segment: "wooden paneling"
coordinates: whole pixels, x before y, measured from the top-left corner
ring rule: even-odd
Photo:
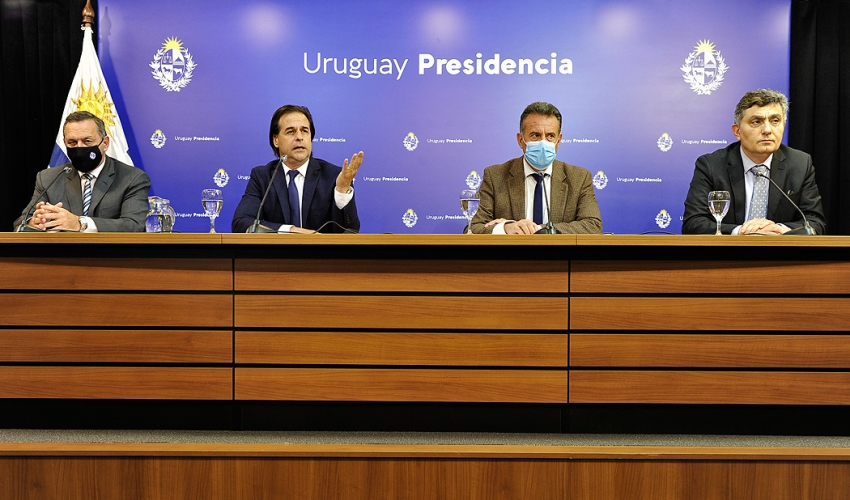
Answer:
[[[117,498],[156,500],[272,500],[284,499],[409,500],[455,499],[474,500],[532,499],[537,500],[721,500],[844,500],[850,488],[850,465],[846,462],[748,462],[640,460],[550,460],[424,459],[305,458],[285,459],[251,458],[234,459],[222,458],[127,457],[100,458],[42,457],[0,457],[0,496],[18,500]]]
[[[565,367],[567,359],[567,334],[461,334],[395,333],[276,332],[236,331],[235,336],[236,363],[302,364],[391,365],[423,365]]]
[[[570,330],[686,330],[713,331],[736,330],[769,331],[846,331],[850,322],[850,298],[724,298],[636,297],[572,297],[570,301]]]
[[[173,399],[196,400],[232,400],[232,368],[120,367],[33,366],[0,366],[0,398],[51,398],[74,399]]]
[[[762,372],[720,371],[643,371],[577,370],[570,370],[570,403],[664,403],[687,404],[751,404],[850,405],[850,372]]]
[[[567,370],[507,370],[395,369],[278,368],[235,368],[236,400],[334,401],[500,402],[564,403],[567,399]]]
[[[583,261],[573,261],[570,288],[573,293],[714,293],[725,294],[746,293],[769,294],[806,294],[847,293],[850,289],[850,262],[808,262],[734,261],[724,262],[682,261]]]
[[[34,293],[9,293],[0,295],[0,326],[24,326],[115,327],[119,328],[138,327],[232,327],[232,294],[133,294],[119,293],[101,294],[71,293],[44,294]]]
[[[342,296],[310,295],[235,295],[235,327],[321,328],[452,329],[503,330],[566,330],[569,300],[565,297],[449,297],[417,296],[364,296],[360,295]]]
[[[569,282],[569,262],[510,261],[406,260],[362,260],[344,259],[334,260],[300,259],[271,260],[267,259],[236,259],[234,280],[236,291],[292,291],[411,292],[446,292],[567,293]]]
[[[630,251],[647,252],[657,256],[660,248],[664,251],[669,248],[682,247],[697,249],[718,248],[717,252],[723,253],[727,248],[790,248],[789,253],[793,253],[802,248],[844,248],[848,246],[848,238],[844,236],[829,236],[819,235],[813,238],[748,236],[734,237],[727,235],[719,237],[712,235],[646,235],[632,234],[612,235],[608,234],[600,235],[581,234],[575,236],[575,245],[582,247],[616,248],[620,247]],[[756,250],[756,258],[760,257]],[[682,252],[677,249],[673,252]]]
[[[0,330],[0,362],[95,362],[128,363],[232,363],[233,334],[231,330],[53,330]]]
[[[223,291],[232,290],[232,259],[177,258],[173,259],[81,258],[26,258],[0,258],[0,289],[21,290],[153,290],[185,291],[194,290]]]
[[[804,368],[850,368],[850,335],[759,335],[691,334],[653,334],[649,333],[615,334],[574,334],[570,334],[570,366],[577,367],[751,367]]]

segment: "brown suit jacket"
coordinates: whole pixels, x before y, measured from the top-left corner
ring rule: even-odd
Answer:
[[[566,234],[599,234],[602,230],[602,220],[592,183],[592,175],[585,169],[556,160],[552,166],[551,205],[551,220],[556,228]],[[526,218],[525,195],[525,176],[522,156],[499,165],[490,166],[485,169],[480,192],[480,205],[471,223],[472,233],[491,233],[494,226],[484,227],[488,222],[500,218],[511,220],[518,220]]]

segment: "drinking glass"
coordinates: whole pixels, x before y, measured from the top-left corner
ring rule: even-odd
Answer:
[[[468,221],[467,230],[471,235],[471,222],[478,208],[480,198],[477,190],[462,190],[460,196],[460,203],[462,210]]]
[[[210,219],[210,233],[216,233],[215,228],[215,220],[221,211],[223,204],[223,198],[222,191],[218,189],[204,189],[202,192],[202,201],[204,212]]]
[[[721,235],[721,221],[728,211],[730,204],[730,193],[727,191],[711,191],[708,196],[708,203],[710,211],[717,221],[717,230],[715,235]]]

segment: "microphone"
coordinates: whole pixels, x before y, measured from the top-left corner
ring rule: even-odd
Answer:
[[[245,233],[277,233],[277,231],[261,224],[260,219],[263,206],[273,184],[273,181],[280,167],[287,159],[287,155],[283,155],[274,169],[268,185],[261,200],[257,215],[254,222]]]
[[[30,203],[25,210],[25,215],[20,225],[16,230],[16,232],[45,232],[47,231],[28,225],[27,223],[32,214],[30,212],[39,201],[41,201],[41,198],[62,175],[57,173],[57,176],[48,184],[46,188],[41,191]],[[64,173],[70,173],[73,168],[69,165],[63,168]]]
[[[816,234],[814,230],[810,225],[804,213],[800,208],[784,191],[777,183],[763,173],[757,172],[757,176],[765,178],[794,206],[801,215],[803,219],[804,225],[798,228],[790,230],[783,235],[814,235]]]
[[[551,209],[549,200],[547,192],[545,185],[545,180],[546,176],[540,170],[539,172],[543,177],[544,186],[543,184],[542,189],[546,206],[547,218],[547,222],[537,231],[533,234],[560,234],[561,232],[555,228],[551,220]],[[550,188],[551,186],[551,175],[550,177]]]

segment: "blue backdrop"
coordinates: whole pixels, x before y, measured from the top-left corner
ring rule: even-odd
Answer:
[[[136,164],[152,176],[152,193],[170,199],[178,214],[175,231],[206,232],[210,226],[201,209],[201,189],[220,186],[226,201],[216,229],[228,232],[233,211],[243,193],[251,168],[274,159],[267,141],[272,112],[286,102],[308,106],[315,120],[314,155],[337,164],[361,149],[366,157],[354,185],[363,232],[458,233],[465,224],[458,201],[459,190],[477,186],[484,168],[522,155],[515,138],[522,109],[533,101],[546,100],[560,107],[564,120],[558,158],[592,171],[606,232],[633,233],[656,230],[680,233],[683,204],[696,157],[735,141],[730,129],[734,106],[745,91],[766,86],[788,93],[790,1],[786,0],[721,0],[705,3],[650,0],[559,2],[547,5],[511,1],[427,2],[313,0],[309,2],[187,2],[104,0],[99,1],[99,55]]]

